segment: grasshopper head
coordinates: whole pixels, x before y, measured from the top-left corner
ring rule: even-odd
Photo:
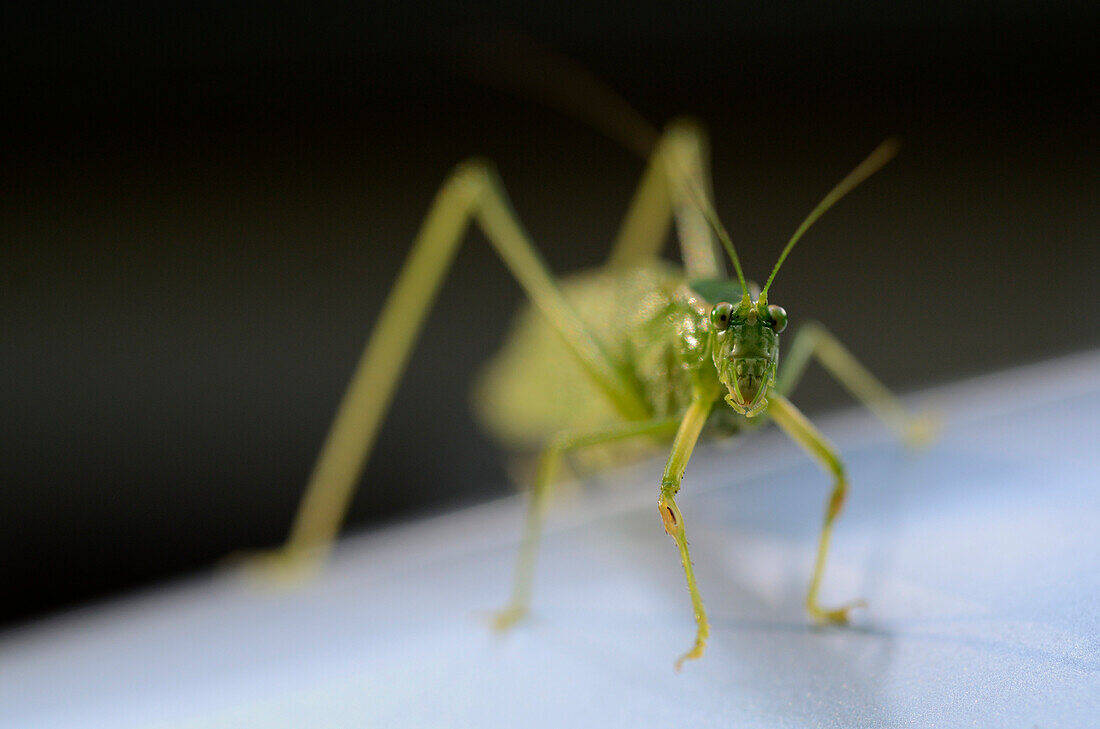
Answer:
[[[787,316],[783,308],[761,302],[753,302],[746,295],[736,307],[727,302],[718,303],[711,312],[712,355],[719,379],[729,392],[724,400],[739,413],[748,417],[758,415],[767,405],[766,395],[769,387],[773,386],[778,358],[779,334],[786,326]]]
[[[688,191],[694,198],[712,230],[724,247],[734,267],[742,294],[741,302],[736,306],[724,301],[715,306],[711,314],[711,332],[709,342],[719,380],[729,391],[725,401],[739,413],[748,417],[758,415],[767,405],[766,393],[774,384],[778,353],[778,334],[786,327],[787,315],[781,307],[767,304],[767,293],[787,256],[809,227],[834,204],[893,157],[899,146],[897,140],[889,139],[878,146],[871,154],[833,188],[802,222],[784,248],[757,298],[753,301],[732,241],[719,220],[705,193],[689,186]]]

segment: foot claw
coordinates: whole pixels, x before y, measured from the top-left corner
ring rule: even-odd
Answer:
[[[684,654],[676,660],[674,667],[677,672],[681,671],[684,662],[690,660],[697,660],[703,656],[705,649],[705,641],[698,641],[691,650]]]
[[[505,632],[526,616],[528,612],[527,608],[519,607],[510,607],[497,612],[493,615],[492,624],[494,630],[498,632]]]
[[[941,429],[941,420],[935,413],[922,413],[913,419],[904,436],[905,443],[909,448],[916,449],[924,448],[937,438]]]
[[[240,562],[246,575],[250,580],[270,586],[293,589],[310,581],[319,573],[324,563],[323,556],[314,552],[283,548],[272,550],[253,552],[235,556],[236,561]]]
[[[849,614],[853,609],[860,608],[867,608],[866,600],[860,599],[848,603],[836,609],[831,610],[827,610],[814,606],[809,606],[809,612],[816,622],[820,624],[827,624],[844,625],[849,622]]]

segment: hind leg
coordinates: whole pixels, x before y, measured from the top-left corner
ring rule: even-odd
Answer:
[[[595,384],[625,421],[647,420],[650,409],[564,299],[554,279],[514,213],[495,171],[485,162],[473,160],[458,166],[441,188],[391,292],[352,377],[312,473],[286,545],[263,561],[268,566],[286,569],[319,564],[329,551],[348,509],[354,490],[428,311],[434,301],[470,222],[477,223],[534,305],[543,313]]]
[[[684,264],[689,279],[710,279],[723,277],[724,268],[709,225],[699,205],[710,205],[711,198],[707,163],[708,153],[706,136],[698,124],[685,120],[677,120],[669,125],[655,146],[642,179],[629,206],[607,262],[609,266],[629,266],[654,258],[659,254],[671,221],[675,220]]]

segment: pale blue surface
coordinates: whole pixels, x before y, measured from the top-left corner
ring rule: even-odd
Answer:
[[[661,530],[653,503],[660,462],[628,470],[555,510],[540,566],[534,617],[503,639],[487,631],[481,616],[506,599],[523,507],[513,499],[346,541],[329,573],[297,593],[263,592],[232,573],[215,575],[9,633],[0,639],[0,727],[563,727],[840,727],[937,726],[1089,727],[1100,724],[1100,354],[1093,353],[914,396],[912,403],[936,407],[947,420],[943,437],[925,453],[907,454],[861,411],[821,420],[848,458],[854,489],[838,528],[824,592],[828,602],[866,596],[871,604],[848,630],[811,628],[801,607],[827,487],[827,479],[774,429],[728,450],[704,450],[689,467],[681,502],[713,631],[707,656],[675,675],[672,660],[690,644],[694,628],[676,550]]]

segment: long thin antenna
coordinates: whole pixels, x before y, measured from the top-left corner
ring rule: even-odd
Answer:
[[[654,151],[660,138],[658,130],[639,112],[611,87],[579,63],[515,29],[498,27],[491,41],[479,43],[479,51],[467,71],[481,80],[520,96],[533,100],[590,126],[645,159]],[[733,264],[744,295],[748,297],[748,287],[735,249],[705,191],[695,185],[686,184],[687,193],[721,242]],[[668,159],[670,164],[682,165],[684,161]],[[690,179],[688,175],[678,174],[672,178]]]
[[[481,81],[534,101],[596,129],[620,145],[643,158],[648,157],[657,143],[659,132],[651,123],[610,86],[577,62],[515,29],[500,27],[479,42],[477,52],[469,56],[468,73]]]
[[[697,186],[688,182],[685,186],[694,203],[703,214],[706,220],[723,245],[734,267],[744,296],[748,296],[749,292],[737,253],[730,237],[718,217],[716,212],[704,193],[696,188]]]
[[[832,206],[858,185],[884,166],[897,152],[901,144],[897,138],[888,138],[830,191],[800,225],[780,255],[759,297],[759,301],[766,302],[766,296],[770,286],[786,257],[806,231]]]

